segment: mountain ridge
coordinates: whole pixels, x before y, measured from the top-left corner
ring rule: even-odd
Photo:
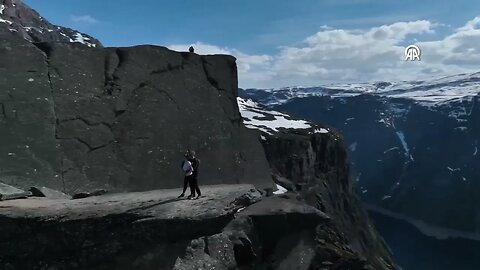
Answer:
[[[325,96],[329,96],[333,98],[343,98],[356,96],[366,94],[389,98],[402,98],[416,101],[420,105],[431,107],[446,105],[450,102],[457,102],[463,99],[470,99],[480,93],[479,85],[480,83],[480,72],[474,72],[441,77],[420,81],[407,81],[397,82],[381,81],[369,83],[341,84],[332,84],[308,87],[290,87],[263,89],[257,89],[253,88],[245,89],[241,89],[247,94],[251,91],[263,91],[272,95],[271,100],[262,100],[261,103],[271,106],[284,103],[291,99],[299,97]]]
[[[100,41],[88,35],[72,29],[60,26],[54,25],[47,21],[34,10],[30,8],[21,1],[17,0],[0,0],[0,36],[14,36],[32,42],[40,42],[51,41],[58,42],[77,43],[85,45],[89,47],[103,47]]]

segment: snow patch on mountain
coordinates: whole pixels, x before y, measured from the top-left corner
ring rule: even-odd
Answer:
[[[288,115],[283,113],[267,109],[262,107],[258,104],[256,102],[238,97],[237,99],[238,105],[246,127],[252,129],[257,129],[270,135],[280,131],[280,129],[313,129],[311,133],[327,134],[330,131],[326,128],[316,127],[310,122],[303,120],[295,119]]]
[[[449,166],[447,166],[447,169],[451,172],[461,171],[461,169],[460,168],[456,168],[454,169]]]
[[[348,149],[353,152],[357,150],[356,149],[358,144],[359,143],[355,142],[351,144]]]
[[[405,134],[401,131],[397,131],[396,133],[401,142],[405,152],[405,157],[409,158],[412,161],[414,161],[414,159],[412,155],[410,154],[410,150],[407,143],[405,138]]]
[[[284,194],[284,193],[288,192],[288,190],[282,186],[277,184],[276,183],[277,190],[273,192],[273,194],[278,195]]]
[[[61,35],[68,39],[69,41],[69,42],[73,43],[74,41],[74,40],[64,33],[62,32],[60,32],[60,36]]]
[[[90,41],[91,39],[86,36],[82,35],[82,34],[78,32],[75,34],[75,38],[74,42],[77,42],[86,45],[90,47],[96,47],[96,44],[91,43]]]
[[[0,19],[0,23],[6,23],[4,24],[12,25],[13,23],[13,22],[6,20],[5,20],[1,18]]]
[[[392,151],[397,150],[400,148],[398,147],[393,147],[384,151],[384,154],[386,154]]]
[[[330,132],[326,129],[324,128],[316,128],[314,131],[314,133],[326,134]]]

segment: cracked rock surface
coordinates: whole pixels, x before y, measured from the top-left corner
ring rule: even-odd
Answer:
[[[195,54],[175,52],[162,47],[152,46],[140,46],[128,48],[92,48],[80,44],[38,43],[33,44],[19,40],[11,40],[0,44],[0,51],[5,60],[0,63],[0,69],[9,70],[8,74],[0,79],[0,127],[7,132],[1,133],[0,160],[4,165],[0,175],[5,183],[24,188],[39,184],[69,193],[73,193],[103,188],[112,191],[136,191],[160,188],[179,187],[183,178],[179,165],[187,148],[194,149],[202,162],[199,181],[203,184],[242,183],[253,183],[259,188],[272,188],[268,164],[261,145],[252,133],[243,126],[236,101],[237,91],[237,74],[235,58],[228,56],[200,56]]]

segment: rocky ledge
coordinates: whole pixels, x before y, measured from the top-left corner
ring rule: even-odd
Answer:
[[[205,196],[197,200],[176,199],[181,190],[172,189],[133,193],[114,194],[77,200],[35,198],[0,202],[0,226],[3,232],[0,237],[0,264],[5,269],[222,269],[374,269],[352,249],[331,223],[330,218],[321,211],[285,194],[280,197],[265,197],[251,185],[220,185],[203,188]]]

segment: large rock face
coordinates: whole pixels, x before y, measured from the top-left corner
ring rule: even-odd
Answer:
[[[1,172],[4,182],[22,187],[39,183],[69,192],[101,187],[116,190],[141,190],[179,186],[182,177],[179,165],[183,154],[187,148],[196,150],[199,158],[205,160],[201,165],[200,180],[203,184],[224,183],[253,183],[262,188],[270,188],[268,167],[261,145],[243,126],[236,102],[237,88],[235,58],[227,56],[199,56],[194,54],[174,52],[162,47],[147,46],[100,49],[74,44],[52,44],[42,43],[34,45],[12,41],[1,43],[2,61],[0,68],[9,71],[0,81],[2,112],[3,139],[1,160],[5,167]]]
[[[0,179],[5,183],[25,188],[30,186],[43,185],[70,193],[100,188],[116,191],[174,187],[183,182],[179,165],[186,149],[194,149],[202,161],[200,176],[201,184],[228,183],[254,183],[260,188],[271,188],[268,165],[260,143],[243,127],[236,103],[237,89],[237,73],[235,59],[229,56],[199,56],[194,54],[174,52],[162,47],[144,46],[129,48],[103,48],[90,44],[60,39],[66,35],[63,28],[45,31],[53,27],[35,12],[18,1],[2,0],[1,4],[0,41],[0,70],[3,74],[0,80],[0,125],[2,130],[0,148]],[[30,43],[33,41],[58,41],[67,43]],[[45,34],[37,37],[31,34],[37,32]],[[25,34],[20,29],[31,29]]]
[[[101,43],[96,39],[90,36],[71,29],[51,24],[42,17],[35,11],[31,9],[19,0],[0,0],[0,36],[9,37],[17,37],[32,42],[39,42],[50,41],[72,43],[80,43],[92,47],[102,47]]]
[[[281,133],[274,136],[267,136],[264,144],[268,159],[277,177],[292,182],[296,188],[297,193],[304,197],[309,204],[320,209],[329,215],[347,238],[352,248],[367,258],[379,269],[384,269],[393,264],[388,248],[378,235],[362,206],[361,200],[357,195],[355,188],[350,180],[350,174],[343,143],[343,139],[331,130],[331,134],[314,134],[306,132],[288,133]]]

